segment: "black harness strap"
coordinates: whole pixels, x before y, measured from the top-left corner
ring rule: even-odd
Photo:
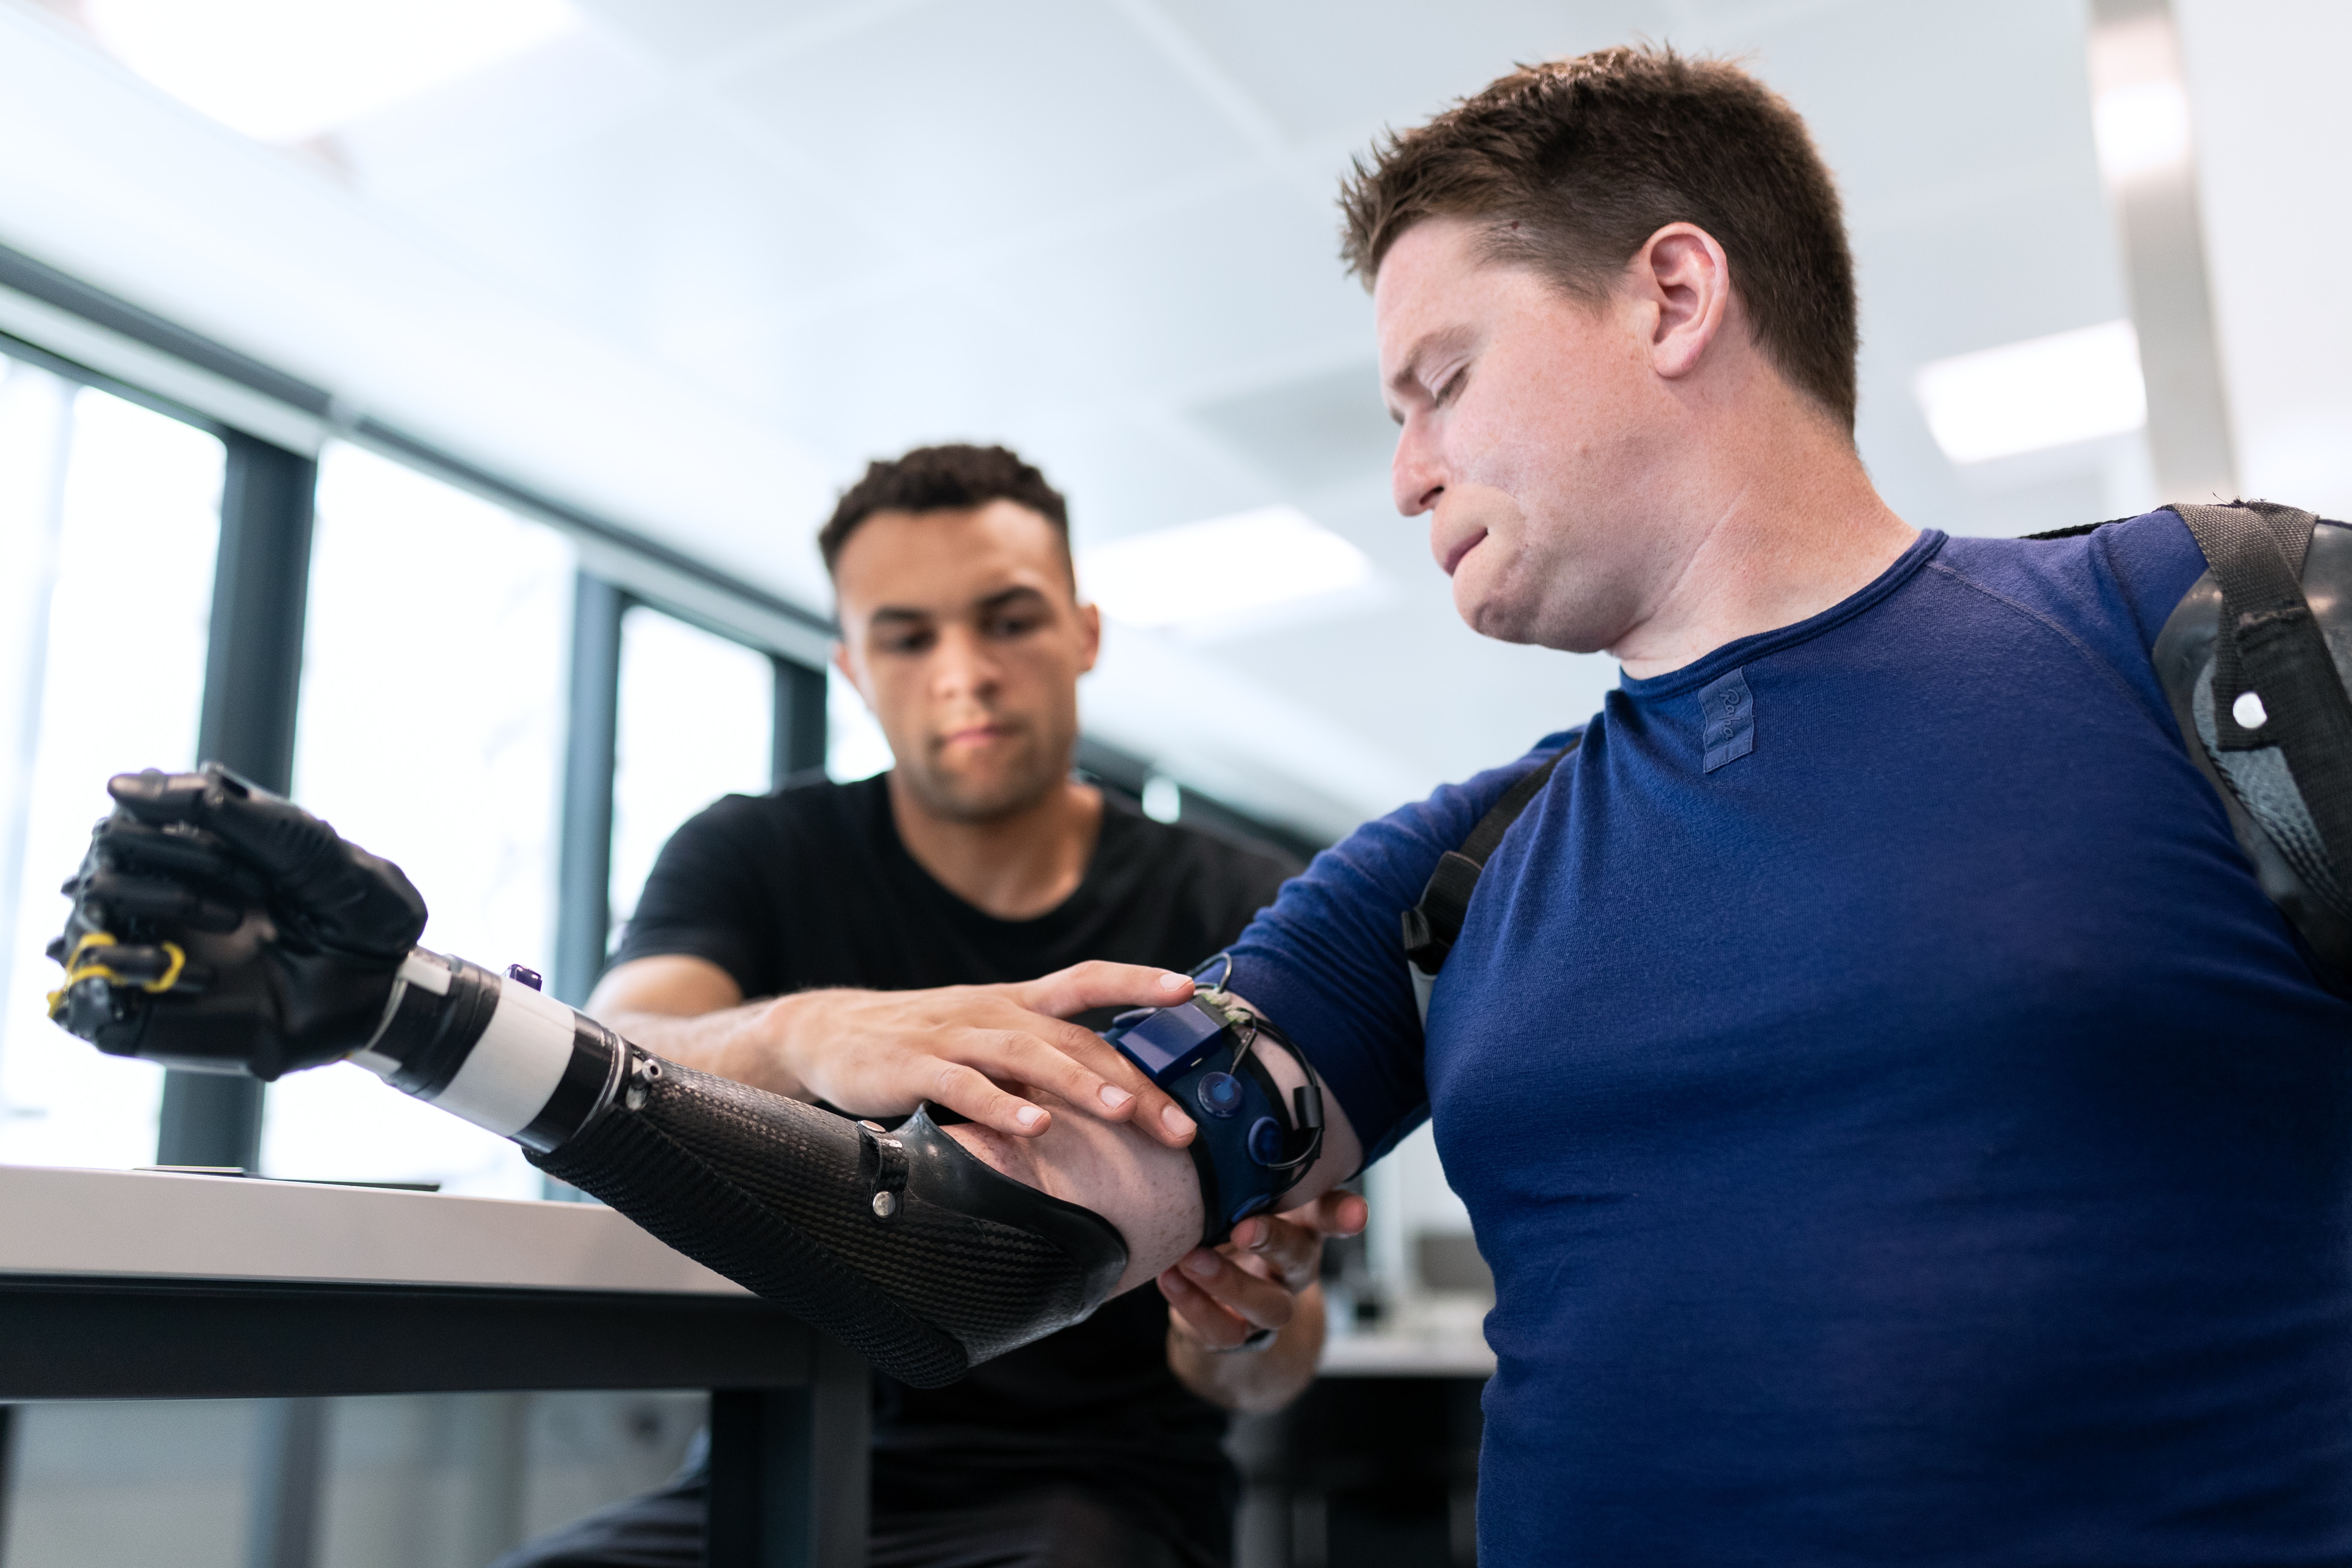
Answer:
[[[1459,848],[1444,853],[1430,877],[1416,905],[1402,913],[1403,944],[1408,961],[1426,976],[1434,976],[1459,936],[1484,866],[1515,822],[1546,785],[1559,763],[1580,746],[1580,732],[1537,767],[1514,783],[1477,823]]]
[[[2352,706],[2323,633],[2301,589],[2300,577],[2315,518],[2312,513],[2257,501],[2235,506],[2175,506],[2196,538],[2222,592],[2223,610],[2216,643],[2213,692],[2216,741],[2222,751],[2248,751],[2275,744],[2284,759],[2332,864],[2352,867]],[[2240,723],[2234,710],[2240,695],[2254,692],[2266,716],[2252,731]]]
[[[2332,864],[2352,868],[2352,705],[2325,637],[2301,589],[2302,568],[2317,519],[2313,513],[2271,502],[2243,501],[2224,505],[2169,505],[2194,536],[2224,600],[2214,647],[2213,716],[2218,750],[2239,752],[2277,746]],[[2254,730],[2246,729],[2236,718],[2236,701],[2248,690],[2258,696],[2266,717]],[[2073,538],[2108,525],[2103,522],[2028,536],[2036,539]]]

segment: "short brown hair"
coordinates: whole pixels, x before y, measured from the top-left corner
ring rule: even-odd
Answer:
[[[849,535],[871,515],[885,510],[912,513],[973,509],[999,500],[1013,501],[1041,515],[1058,534],[1065,567],[1072,569],[1066,501],[1035,468],[1004,447],[951,444],[915,448],[896,458],[872,460],[864,475],[843,494],[818,535],[818,546],[830,574]]]
[[[1734,64],[1648,46],[1613,48],[1517,69],[1418,128],[1390,135],[1342,185],[1343,258],[1369,288],[1398,237],[1423,219],[1454,216],[1484,226],[1491,259],[1534,267],[1571,296],[1593,304],[1606,296],[1627,262],[1656,230],[1677,220],[1697,225],[1723,246],[1759,345],[1787,380],[1853,427],[1856,396],[1857,313],[1853,266],[1834,184],[1800,116],[1778,95]]]

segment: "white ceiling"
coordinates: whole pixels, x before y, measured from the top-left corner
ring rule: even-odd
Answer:
[[[1391,582],[1378,607],[1196,647],[1124,631],[1090,704],[1111,738],[1165,753],[1199,781],[1330,826],[1500,759],[1591,710],[1614,671],[1605,663],[1483,643],[1459,626],[1418,528],[1390,510],[1367,299],[1335,261],[1334,181],[1383,126],[1414,123],[1515,62],[1643,37],[1742,55],[1809,118],[1846,194],[1864,294],[1862,448],[1884,490],[1910,521],[1958,531],[2018,532],[2095,518],[2141,501],[2131,449],[2077,453],[2006,474],[2000,489],[1964,479],[1937,453],[1906,387],[1925,361],[2124,316],[2127,304],[2091,141],[2083,6],[2066,0],[1591,0],[1559,4],[1328,0],[577,0],[585,25],[559,42],[342,129],[302,181],[363,208],[396,238],[643,370],[642,403],[691,395],[843,484],[871,457],[937,438],[1005,440],[1033,458],[1070,494],[1080,542],[1287,501],[1358,543]],[[783,486],[752,532],[709,533],[713,554],[804,596],[820,492]],[[1265,728],[1249,746],[1221,752],[1169,739],[1162,682],[1174,680]],[[638,477],[660,471],[657,449],[632,455]],[[624,511],[660,511],[640,482]]]

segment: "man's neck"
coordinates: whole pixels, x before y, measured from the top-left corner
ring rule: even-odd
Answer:
[[[1003,817],[975,823],[942,817],[927,809],[894,770],[887,781],[893,820],[902,843],[917,863],[951,893],[992,917],[1003,920],[1027,920],[1051,911],[1074,893],[1084,878],[1098,837],[1104,808],[1099,790],[1067,781],[1055,784],[1034,803]]]
[[[1810,410],[1797,405],[1780,418],[1761,421],[1717,448],[1715,459],[1697,474],[1684,501],[1693,523],[1651,612],[1610,650],[1635,679],[1667,673],[1737,639],[1797,623],[1832,606],[1867,585],[1901,556],[1918,534],[1880,499],[1847,438]]]

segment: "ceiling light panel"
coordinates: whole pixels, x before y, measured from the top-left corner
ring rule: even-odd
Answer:
[[[1937,361],[1922,367],[1913,386],[1938,447],[1955,464],[1974,464],[2129,433],[2146,424],[2146,396],[2134,330],[2127,321],[2116,321]]]
[[[2100,167],[2110,181],[2121,184],[2177,171],[2185,166],[2190,152],[2189,107],[2177,37],[2168,16],[2155,15],[2095,28],[2088,47],[2094,99],[2094,123]]]
[[[82,16],[106,49],[155,86],[217,121],[257,139],[276,142],[303,141],[562,37],[578,25],[569,0],[82,0]]]
[[[1351,608],[1376,601],[1379,584],[1373,563],[1354,545],[1291,506],[1277,506],[1117,540],[1085,551],[1078,562],[1081,590],[1108,616],[1131,626],[1177,630],[1194,637],[1218,636],[1261,628],[1307,609]]]

